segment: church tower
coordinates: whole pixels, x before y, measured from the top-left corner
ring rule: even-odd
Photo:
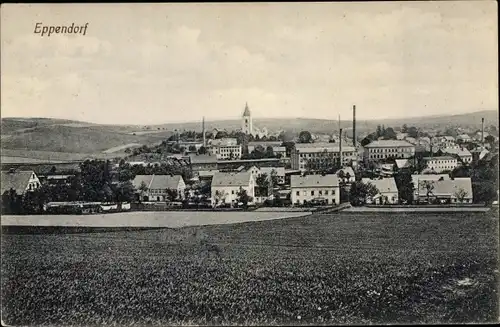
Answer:
[[[252,118],[251,115],[250,110],[247,103],[246,102],[245,108],[242,119],[242,132],[245,134],[253,134]]]

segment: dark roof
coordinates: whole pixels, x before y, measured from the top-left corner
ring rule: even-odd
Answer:
[[[171,176],[169,175],[138,175],[134,178],[133,183],[134,187],[139,188],[142,182],[143,182],[147,185],[148,189],[178,189],[179,184],[182,180],[182,176],[178,175]]]
[[[32,171],[12,171],[14,172],[6,171],[1,171],[1,194],[3,194],[11,189],[15,189],[18,194],[22,194],[26,190],[29,180],[34,172]]]
[[[212,182],[212,186],[247,186],[250,184],[250,180],[252,175],[248,172],[229,173],[218,172],[214,174]]]
[[[243,117],[248,116],[252,115],[251,114],[247,103],[246,102],[245,109],[243,115]]]

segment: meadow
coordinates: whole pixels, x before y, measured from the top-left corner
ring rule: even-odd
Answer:
[[[490,213],[420,214],[383,214],[343,213],[233,224],[160,229],[139,231],[71,234],[2,235],[2,320],[9,325],[52,324],[90,325],[100,324],[121,325],[203,324],[218,325],[241,324],[331,324],[492,322],[498,319],[498,217]]]

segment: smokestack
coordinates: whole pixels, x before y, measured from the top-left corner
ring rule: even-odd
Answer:
[[[482,122],[481,135],[481,142],[484,147],[484,118],[482,118]]]
[[[353,105],[353,145],[356,149],[356,105]]]
[[[202,135],[203,141],[203,147],[206,147],[206,138],[205,133],[206,135],[205,130],[205,120],[203,115],[202,124],[202,133],[203,137]]]
[[[342,168],[343,164],[342,147],[342,137],[340,137],[339,144],[339,156],[340,168]],[[339,134],[342,135],[342,128],[340,128]]]

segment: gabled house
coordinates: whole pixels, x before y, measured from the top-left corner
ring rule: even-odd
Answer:
[[[238,194],[241,190],[245,190],[250,199],[249,204],[254,203],[255,193],[255,179],[253,174],[249,172],[240,172],[236,173],[230,172],[216,172],[213,177],[211,187],[211,198],[212,206],[215,207],[224,203],[233,206],[238,204]]]
[[[302,205],[306,203],[322,203],[332,205],[336,205],[340,204],[340,188],[338,176],[334,174],[330,174],[326,175],[308,175],[304,176],[294,175],[291,176],[291,200],[293,205]]]
[[[39,179],[34,171],[20,171],[13,169],[8,170],[10,171],[1,171],[1,195],[8,194],[11,190],[15,191],[16,195],[21,196],[27,192],[31,192],[37,190],[41,185]]]
[[[436,204],[457,203],[473,203],[473,195],[471,178],[457,178],[453,179],[448,179],[428,181],[420,181],[418,185],[418,195],[416,199],[419,203],[432,203]]]
[[[464,164],[468,164],[472,162],[472,154],[464,147],[461,147],[457,148],[446,148],[442,151],[448,154],[453,155],[459,158]]]
[[[133,184],[142,201],[150,201],[154,202],[156,201],[160,202],[174,200],[182,200],[184,197],[184,193],[186,185],[181,175],[156,175],[138,175],[133,179]],[[174,199],[170,199],[175,192],[177,196]]]
[[[375,179],[363,178],[362,181],[365,184],[371,184],[377,188],[378,192],[373,198],[366,199],[368,204],[399,204],[398,189],[394,177],[389,178]]]

